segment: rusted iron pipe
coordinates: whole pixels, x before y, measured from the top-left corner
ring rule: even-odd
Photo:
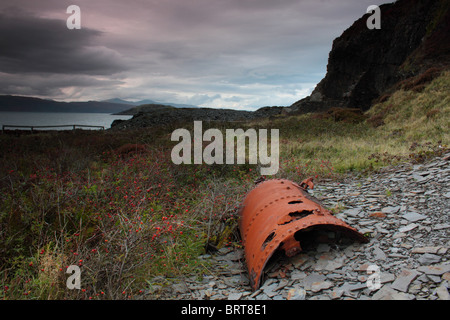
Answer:
[[[245,250],[245,257],[250,279],[250,284],[254,290],[259,288],[261,275],[265,266],[276,250],[283,250],[287,256],[293,256],[302,250],[298,235],[313,228],[330,228],[347,234],[351,237],[362,242],[367,242],[367,238],[343,221],[335,217],[319,203],[317,199],[309,195],[306,189],[314,187],[313,180],[310,178],[305,180],[299,185],[291,181],[282,179],[267,180],[260,183],[252,190],[248,194],[244,200],[240,210],[240,219],[239,224],[241,236]]]

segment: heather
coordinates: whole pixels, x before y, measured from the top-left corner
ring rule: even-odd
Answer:
[[[171,278],[191,274],[208,273],[208,266],[197,259],[198,255],[204,252],[207,244],[213,247],[227,245],[234,239],[230,231],[235,229],[237,208],[251,178],[251,168],[230,168],[226,174],[221,167],[216,169],[206,166],[177,166],[171,163],[169,145],[142,143],[156,138],[158,131],[148,130],[144,132],[129,132],[118,134],[107,132],[51,132],[20,136],[2,135],[1,210],[0,257],[3,298],[59,299],[64,298],[88,299],[96,297],[115,298],[132,298],[147,288],[152,277],[163,276],[169,283]],[[82,271],[82,290],[68,290],[65,285],[65,270],[70,265],[79,265]],[[141,143],[129,143],[130,139]]]

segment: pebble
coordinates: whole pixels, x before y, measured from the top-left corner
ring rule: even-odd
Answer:
[[[367,176],[350,176],[342,181],[317,181],[313,194],[320,198],[324,207],[332,208],[338,204],[346,209],[335,215],[370,238],[370,243],[362,244],[352,241],[317,243],[292,258],[282,257],[265,273],[260,289],[253,292],[249,284],[243,249],[223,249],[218,253],[203,256],[203,260],[208,262],[208,273],[201,281],[195,278],[175,282],[158,290],[159,297],[167,299],[258,300],[272,299],[277,300],[323,300],[327,299],[340,300],[354,299],[365,300],[450,300],[450,258],[448,254],[450,246],[450,153],[441,158],[437,158],[420,165],[403,164],[395,167],[384,168]],[[368,283],[379,276],[378,286],[369,290]],[[378,271],[372,272],[374,264]]]
[[[396,213],[400,210],[401,206],[388,206],[390,207],[386,207],[382,209],[382,212],[388,214]]]
[[[436,290],[436,292],[440,300],[450,300],[450,295],[447,288],[444,286],[439,286]]]
[[[446,249],[438,246],[435,247],[417,247],[415,248],[410,252],[415,253],[433,253],[431,254],[439,253],[437,252],[441,249]]]
[[[441,264],[443,265],[438,265],[422,266],[418,267],[418,271],[422,272],[428,275],[441,275],[445,273],[450,272],[450,264]]]
[[[420,214],[416,212],[409,212],[401,217],[411,222],[414,222],[425,219],[428,217]]]
[[[418,260],[418,262],[423,265],[428,265],[440,262],[441,258],[441,256],[439,255],[428,253],[424,253]]]
[[[230,293],[228,296],[228,300],[238,300],[242,297],[243,293],[237,292],[239,293]]]
[[[383,261],[387,258],[385,253],[377,246],[376,246],[373,251],[374,259],[375,261],[379,261],[379,260]]]
[[[354,208],[347,210],[342,213],[348,216],[355,217],[357,217],[361,211],[361,208]]]
[[[311,284],[311,291],[314,292],[318,292],[325,289],[328,289],[334,286],[334,283],[331,281],[318,281],[320,282],[315,282]]]
[[[417,272],[413,270],[403,269],[392,284],[391,288],[399,291],[406,292],[408,291],[408,288],[411,282],[419,275],[418,272]]]
[[[433,228],[434,230],[438,230],[450,228],[450,224],[448,223],[445,223],[441,224],[436,224]]]
[[[397,291],[393,289],[388,286],[384,286],[379,290],[372,296],[372,300],[412,300],[416,297],[415,296],[411,294],[407,294],[400,292]]]
[[[306,296],[306,292],[303,288],[299,287],[295,287],[297,288],[292,288],[288,290],[287,297],[286,299],[289,300],[305,300]]]
[[[418,227],[419,225],[415,223],[412,223],[400,228],[399,229],[398,231],[401,233],[405,233],[410,231]]]

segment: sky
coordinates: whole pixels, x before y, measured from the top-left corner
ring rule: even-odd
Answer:
[[[124,0],[26,0],[1,0],[0,5],[0,94],[26,95],[63,101],[82,101],[118,98],[134,101],[145,99],[167,102],[190,104],[206,107],[252,110],[265,106],[287,106],[310,94],[316,85],[325,75],[328,56],[333,40],[365,13],[369,6],[392,2],[384,0]],[[80,29],[68,29],[67,22],[73,13],[66,10],[72,4],[80,7]]]

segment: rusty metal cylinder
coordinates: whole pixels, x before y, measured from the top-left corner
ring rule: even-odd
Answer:
[[[312,179],[305,180],[299,185],[291,181],[282,179],[275,179],[261,182],[252,190],[248,193],[241,206],[239,226],[245,252],[245,258],[249,274],[251,287],[255,290],[260,287],[260,278],[265,266],[276,250],[283,250],[287,256],[292,256],[302,251],[298,235],[302,232],[315,228],[324,228],[337,230],[346,233],[351,237],[363,242],[367,241],[366,237],[340,219],[336,218],[306,191],[307,187],[313,188]]]

